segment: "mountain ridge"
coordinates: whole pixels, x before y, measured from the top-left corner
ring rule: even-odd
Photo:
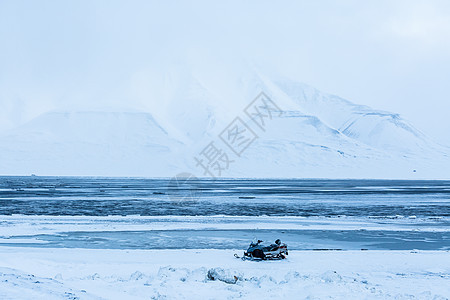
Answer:
[[[208,78],[185,74],[162,85],[160,94],[169,96],[160,100],[161,104],[155,112],[135,109],[130,110],[98,109],[57,110],[45,113],[25,124],[0,135],[0,174],[11,175],[23,175],[27,174],[170,177],[182,172],[190,172],[199,177],[207,176],[195,160],[212,141],[232,157],[233,163],[219,176],[226,177],[262,177],[367,178],[448,178],[444,166],[450,167],[449,149],[433,142],[397,114],[359,105],[334,95],[323,93],[305,84],[283,79],[271,80],[268,76],[250,72],[242,78],[226,83],[232,91],[220,93],[211,90],[215,85],[208,86]],[[233,115],[242,119],[257,136],[255,140],[241,156],[236,156],[219,137],[221,133],[233,119]],[[275,105],[280,107],[283,113],[267,119],[267,128],[260,130],[244,111],[253,99],[245,103],[243,99],[264,92]],[[240,111],[236,107],[236,103],[243,107]]]

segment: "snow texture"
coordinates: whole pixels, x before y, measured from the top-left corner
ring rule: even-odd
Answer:
[[[243,261],[233,257],[233,250],[135,250],[131,251],[119,250],[49,249],[13,249],[1,247],[0,252],[0,299],[192,299],[229,299],[233,298],[258,299],[448,299],[450,292],[448,284],[450,277],[450,267],[449,252],[419,251],[347,251],[337,252],[315,251],[292,251],[286,261],[260,262]]]

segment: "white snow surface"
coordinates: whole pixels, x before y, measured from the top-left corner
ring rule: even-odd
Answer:
[[[233,250],[102,250],[18,248],[0,247],[0,299],[233,299],[237,298],[250,299],[448,299],[450,295],[450,252],[440,251],[291,251],[286,261],[252,262],[233,258]]]
[[[190,172],[199,177],[208,176],[196,163],[194,159],[212,141],[234,161],[219,175],[223,177],[270,178],[374,178],[449,179],[450,149],[432,141],[397,114],[373,109],[369,107],[355,104],[339,97],[321,92],[307,85],[278,76],[251,69],[219,74],[181,69],[169,72],[150,82],[152,88],[148,101],[137,107],[99,107],[94,104],[80,107],[63,107],[45,113],[30,122],[6,132],[0,133],[0,175],[74,175],[171,177],[182,172]],[[235,117],[241,117],[259,137],[238,157],[217,137]],[[265,131],[261,130],[245,115],[244,110],[261,91],[267,94],[283,112],[280,117],[276,112],[266,121]]]

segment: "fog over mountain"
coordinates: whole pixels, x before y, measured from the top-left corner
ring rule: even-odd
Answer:
[[[264,71],[249,67],[231,75],[215,76],[207,72],[194,71],[188,68],[167,72],[150,84],[156,87],[153,91],[161,105],[143,107],[102,107],[95,105],[52,110],[44,113],[23,125],[3,133],[0,138],[0,173],[14,175],[34,174],[43,175],[81,175],[170,177],[182,172],[189,172],[199,177],[309,177],[332,178],[447,178],[450,165],[449,149],[432,141],[398,114],[375,110],[367,106],[355,104],[337,96],[323,93],[308,85]],[[249,133],[253,133],[248,142],[243,138],[239,150],[234,149],[229,134],[236,116],[246,125]],[[261,105],[261,98],[256,98],[262,91],[268,98],[268,106]],[[207,169],[207,154],[213,155],[214,150],[219,151]],[[251,112],[258,106],[263,116],[255,119]]]

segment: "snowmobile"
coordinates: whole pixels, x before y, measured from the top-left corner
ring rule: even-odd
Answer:
[[[277,239],[274,244],[267,246],[262,245],[263,241],[261,240],[253,240],[248,248],[244,253],[244,257],[239,257],[236,253],[234,256],[243,260],[278,260],[285,259],[288,254],[287,244],[281,243],[281,239]]]

